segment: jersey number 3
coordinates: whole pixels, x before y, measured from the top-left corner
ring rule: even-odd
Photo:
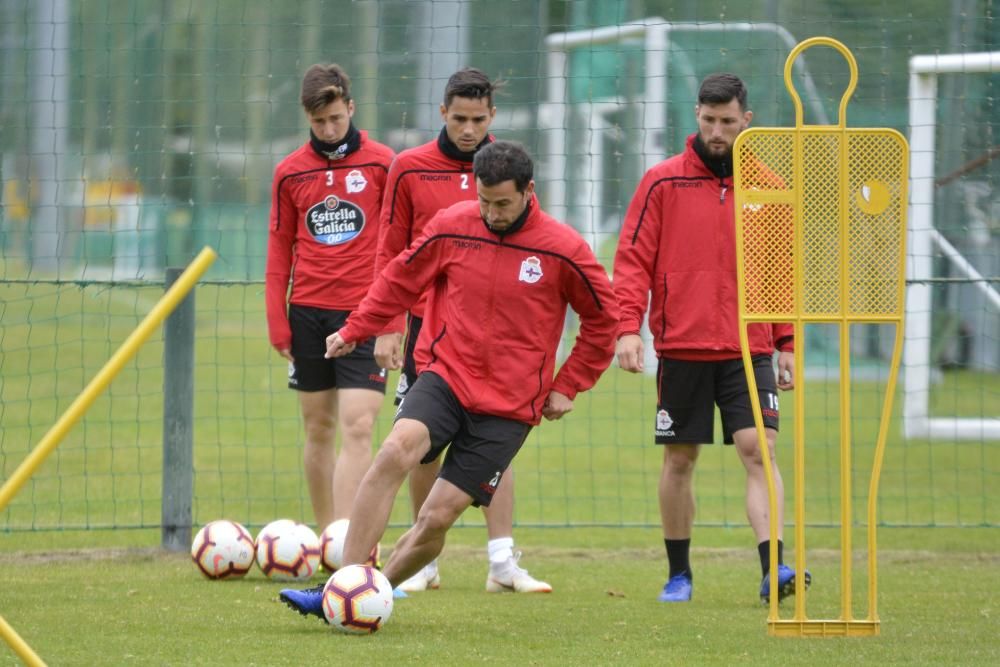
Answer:
[[[332,186],[334,182],[334,173],[332,170],[328,170],[327,172],[326,170],[326,185],[328,186]]]

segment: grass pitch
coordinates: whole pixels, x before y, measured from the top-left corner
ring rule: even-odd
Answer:
[[[300,617],[277,600],[282,584],[267,581],[256,568],[243,580],[214,582],[203,579],[186,554],[170,554],[141,544],[158,541],[152,530],[130,533],[131,547],[79,547],[102,540],[120,544],[122,532],[35,535],[18,549],[18,537],[0,536],[0,613],[49,665],[297,665],[330,662],[353,664],[673,665],[792,664],[999,664],[1000,646],[996,631],[1000,585],[1000,561],[992,529],[884,529],[880,553],[880,612],[883,635],[874,638],[780,639],[766,636],[766,608],[757,600],[758,567],[748,530],[696,528],[694,553],[695,593],[692,603],[667,605],[655,601],[666,571],[663,550],[655,529],[527,529],[518,533],[526,567],[555,586],[552,595],[485,594],[486,561],[482,530],[456,529],[441,560],[442,588],[397,601],[392,617],[378,634],[358,637],[337,634],[317,619]],[[838,603],[839,551],[833,548],[834,531],[816,530],[809,555],[814,584],[807,598],[811,618],[834,618]],[[0,646],[0,664],[17,664],[14,653]],[[857,613],[864,612],[866,593],[856,588]],[[72,548],[38,550],[42,543],[76,545]]]

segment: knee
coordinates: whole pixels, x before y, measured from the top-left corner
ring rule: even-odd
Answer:
[[[333,416],[329,414],[311,414],[304,421],[304,427],[306,436],[310,441],[315,442],[323,443],[331,441],[334,436],[335,430],[335,426]]]
[[[415,524],[415,532],[424,540],[443,535],[450,527],[454,521],[452,514],[444,508],[429,508],[425,505],[421,510]]]
[[[393,433],[391,433],[382,444],[375,458],[374,465],[381,469],[390,470],[396,473],[405,475],[417,466],[422,455],[419,443]]]
[[[667,473],[673,476],[690,476],[694,470],[697,458],[697,450],[689,450],[686,448],[675,448],[669,451],[664,461],[664,467]]]
[[[341,427],[342,440],[345,444],[350,443],[361,443],[369,447],[374,426],[375,420],[375,414],[362,414],[353,417],[343,423]]]
[[[744,439],[736,443],[741,458],[746,466],[763,466],[763,458],[760,446],[756,434],[754,437]],[[769,438],[767,443],[768,447],[768,454],[773,466],[775,463],[775,444],[773,439]]]

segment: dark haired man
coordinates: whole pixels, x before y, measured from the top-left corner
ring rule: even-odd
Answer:
[[[352,125],[354,108],[348,75],[336,64],[315,64],[308,69],[302,80],[301,103],[310,126],[310,140],[282,160],[274,172],[265,283],[266,310],[270,343],[289,364],[288,386],[298,393],[305,428],[304,469],[317,525],[321,530],[332,521],[349,516],[358,484],[370,464],[372,428],[384,398],[386,373],[374,360],[374,341],[364,342],[351,356],[333,360],[324,358],[326,336],[341,326],[372,284],[383,190],[394,152]],[[338,431],[341,439],[339,457],[334,446]]]
[[[454,73],[447,81],[440,110],[443,126],[436,140],[399,153],[390,170],[383,202],[376,273],[407,248],[437,212],[459,202],[477,198],[471,163],[478,150],[493,141],[488,132],[496,111],[492,100],[498,85],[476,68],[465,68]],[[518,564],[520,553],[514,550],[513,527],[514,481],[512,471],[507,471],[491,505],[483,508],[488,536],[487,553],[490,564],[486,585],[487,592],[551,592],[551,585],[534,578]],[[407,318],[400,316],[386,327],[376,341],[375,358],[384,368],[401,370],[396,396],[397,405],[417,378],[418,359],[414,356],[429,296],[425,295],[410,308]],[[409,477],[409,488],[414,518],[418,515],[441,465],[435,460],[414,468]],[[441,583],[436,559],[398,587],[402,590],[412,592],[438,588]],[[408,334],[403,346],[403,331]]]
[[[758,595],[769,601],[769,513],[766,475],[758,445],[747,384],[742,365],[738,329],[734,214],[732,188],[732,151],[735,139],[752,122],[744,83],[733,74],[714,74],[702,81],[695,110],[699,131],[688,138],[686,150],[652,167],[642,178],[627,211],[615,258],[613,283],[622,313],[616,356],[622,369],[637,373],[643,371],[643,345],[639,330],[649,303],[649,322],[659,362],[657,373],[658,402],[655,424],[655,443],[665,445],[659,488],[659,502],[670,575],[658,598],[666,603],[691,600],[693,579],[689,553],[694,516],[693,473],[701,444],[713,441],[714,404],[721,410],[725,444],[734,444],[747,471],[746,500],[748,518],[756,537],[763,576]],[[779,527],[782,520],[783,488],[774,453],[778,421],[777,389],[792,390],[793,344],[791,325],[754,324],[750,326],[750,345],[764,414],[769,451],[778,491]],[[780,598],[794,592],[795,571],[781,563],[778,573]],[[777,383],[770,358],[779,350]],[[778,550],[780,564],[783,544],[779,541]]]
[[[473,162],[479,201],[461,202],[435,215],[411,246],[389,263],[345,326],[327,339],[327,355],[337,359],[410,307],[429,289],[423,334],[417,342],[417,359],[424,359],[419,376],[399,406],[393,426],[358,490],[344,549],[345,563],[362,563],[384,532],[396,493],[410,470],[445,453],[441,469],[413,527],[398,540],[383,571],[394,586],[416,573],[441,552],[448,529],[469,505],[489,505],[512,459],[540,419],[559,419],[571,410],[575,395],[592,387],[612,359],[619,315],[607,274],[578,233],[542,212],[534,192],[532,160],[518,143],[497,141],[479,150]],[[580,316],[580,333],[566,361],[555,373],[555,359],[568,305]],[[322,615],[320,590],[282,591],[283,599],[303,614]]]

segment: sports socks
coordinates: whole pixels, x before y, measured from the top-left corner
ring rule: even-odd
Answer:
[[[770,546],[770,540],[766,540],[758,544],[758,549],[762,573],[762,576],[766,576],[769,572],[770,558],[769,554]],[[778,540],[777,545],[778,565],[783,564],[783,542]]]
[[[514,541],[512,537],[503,537],[489,540],[487,544],[487,550],[489,559],[491,566],[501,564],[513,557],[513,551]]]
[[[668,579],[680,574],[687,574],[689,579],[693,579],[692,573],[689,560],[689,555],[691,538],[678,540],[664,539],[665,546],[669,565],[669,572]]]

